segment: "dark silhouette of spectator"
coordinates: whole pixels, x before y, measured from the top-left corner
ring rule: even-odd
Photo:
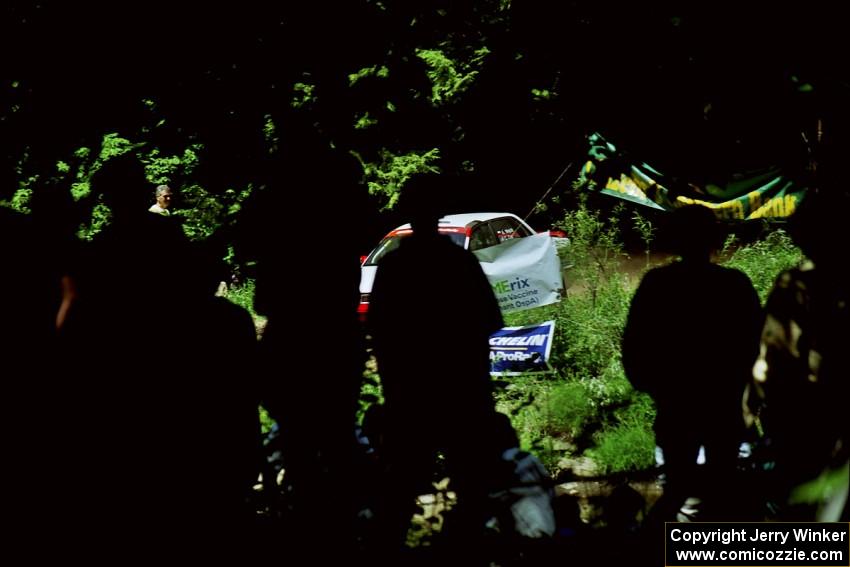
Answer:
[[[34,217],[0,207],[0,236],[3,242],[0,293],[3,299],[0,309],[0,374],[2,381],[0,392],[0,459],[0,497],[3,501],[2,517],[9,528],[7,535],[13,553],[35,549],[37,558],[45,551],[39,548],[43,541],[44,533],[54,528],[51,486],[55,479],[55,463],[50,440],[55,433],[55,405],[57,389],[61,380],[54,372],[55,348],[55,313],[61,297],[60,279],[56,272],[52,249],[55,244],[50,233],[41,233],[39,224]]]
[[[109,209],[109,222],[81,252],[72,274],[77,290],[77,302],[70,310],[77,313],[68,323],[80,327],[76,337],[85,337],[85,343],[96,337],[128,355],[141,349],[136,341],[151,342],[152,331],[178,319],[176,306],[180,305],[187,273],[188,242],[179,225],[168,218],[147,213],[145,204],[149,195],[149,185],[141,162],[130,153],[109,160],[94,175],[91,182],[93,191]],[[150,364],[160,361],[165,368],[176,349],[159,349],[153,357],[147,357]],[[118,352],[106,351],[106,359],[118,360]]]
[[[614,538],[621,537],[627,537],[636,533],[643,519],[646,509],[646,502],[643,496],[628,484],[623,483],[616,486],[606,500],[603,518],[607,530]]]
[[[180,307],[182,316],[191,322],[191,331],[181,339],[180,357],[176,365],[189,388],[186,411],[194,416],[186,433],[186,452],[191,455],[193,476],[182,483],[202,500],[197,509],[209,515],[205,522],[215,521],[217,533],[223,533],[234,542],[249,548],[259,542],[250,534],[256,527],[252,495],[261,467],[261,439],[258,409],[259,397],[256,375],[257,341],[255,328],[250,312],[226,299],[215,295],[219,282],[226,277],[226,267],[223,261],[224,249],[209,241],[201,244],[194,243],[188,261],[191,269],[188,278],[186,299]]]
[[[234,526],[233,486],[229,472],[238,452],[224,435],[237,436],[249,445],[252,440],[234,431],[222,434],[223,424],[243,419],[248,410],[243,409],[239,364],[246,355],[248,337],[254,338],[244,314],[218,314],[205,298],[213,293],[197,282],[203,269],[178,225],[169,218],[148,213],[145,204],[151,192],[138,158],[128,154],[108,161],[92,178],[92,190],[112,212],[110,222],[83,252],[71,275],[77,291],[62,333],[69,362],[63,394],[67,406],[59,421],[62,425],[61,461],[68,464],[60,499],[71,550],[105,561],[118,561],[128,548],[153,556],[168,550],[172,556],[195,559],[239,548]],[[85,534],[97,533],[108,545]]]
[[[75,232],[81,221],[78,215],[78,206],[73,202],[69,187],[56,179],[51,179],[34,191],[31,202],[33,227],[38,237],[41,263],[48,271],[46,280],[50,289],[47,293],[51,299],[41,306],[48,311],[39,314],[38,318],[43,321],[49,321],[49,326],[61,332],[74,298],[74,283],[70,275],[75,262],[79,259],[79,241],[76,237]]]
[[[703,498],[705,517],[722,513],[722,502],[732,498],[732,482],[744,426],[740,416],[740,399],[758,350],[758,336],[762,321],[759,300],[750,280],[740,271],[715,265],[710,258],[720,242],[718,226],[712,210],[698,205],[681,207],[672,213],[667,235],[671,251],[681,256],[680,260],[646,272],[633,298],[624,332],[622,347],[623,362],[627,377],[635,388],[645,391],[653,397],[657,411],[655,423],[656,442],[664,452],[666,479],[663,496],[652,512],[652,516],[672,521],[687,496]],[[701,478],[700,469],[696,463],[701,444],[706,450],[705,478]]]
[[[170,207],[172,203],[173,195],[172,189],[167,185],[163,184],[157,186],[154,194],[155,202],[148,210],[150,212],[161,215],[168,216],[171,214]]]
[[[444,454],[452,486],[458,495],[458,506],[452,513],[460,534],[467,536],[464,545],[474,552],[476,532],[482,526],[487,494],[486,477],[489,466],[500,458],[493,443],[488,442],[494,407],[490,386],[488,337],[502,326],[502,317],[489,284],[475,256],[437,233],[437,222],[443,205],[441,198],[444,181],[434,175],[417,177],[405,187],[399,206],[412,225],[413,233],[381,261],[373,288],[368,319],[385,399],[385,431],[383,444],[388,473],[381,511],[386,545],[398,547],[403,543],[417,495],[428,489],[438,451]]]
[[[744,400],[745,418],[749,424],[757,423],[764,436],[756,447],[765,450],[774,464],[767,487],[762,487],[767,499],[775,505],[774,518],[787,521],[847,521],[847,464],[850,451],[846,410],[850,372],[850,283],[846,263],[847,224],[846,215],[850,202],[841,180],[807,196],[791,220],[790,231],[806,257],[802,264],[779,275],[768,298],[760,351]],[[806,484],[813,489],[804,497]]]
[[[360,234],[369,221],[366,187],[361,183],[362,168],[352,155],[333,149],[309,128],[287,122],[281,162],[243,210],[238,235],[240,257],[256,261],[255,311],[268,318],[260,343],[263,374],[260,378],[262,403],[279,425],[287,492],[287,550],[301,549],[317,562],[354,543],[355,500],[349,480],[356,454],[356,411],[365,358],[362,330],[357,318],[359,270],[359,256],[363,250]],[[304,223],[319,206],[321,213]],[[334,546],[327,546],[327,537],[334,537]]]

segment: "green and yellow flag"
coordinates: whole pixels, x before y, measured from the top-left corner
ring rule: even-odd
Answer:
[[[588,137],[590,145],[587,159],[578,177],[579,186],[594,187],[602,193],[628,200],[650,207],[663,210],[670,210],[686,204],[701,204],[714,210],[719,219],[744,220],[766,218],[779,219],[789,217],[800,204],[807,189],[784,175],[780,168],[770,168],[759,172],[737,175],[722,185],[707,183],[702,186],[690,183],[675,185],[663,174],[645,163],[632,163],[610,143],[597,133]]]

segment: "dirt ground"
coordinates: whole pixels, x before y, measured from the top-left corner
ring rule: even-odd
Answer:
[[[674,257],[673,255],[666,253],[651,251],[648,258],[644,251],[634,251],[620,261],[620,270],[624,273],[628,274],[635,284],[648,269],[664,265],[670,262]]]
[[[637,249],[627,252],[620,260],[619,267],[619,271],[629,276],[630,283],[636,286],[639,282],[643,274],[649,269],[661,266],[667,264],[676,258],[676,255],[664,252],[656,251],[650,251],[648,258],[645,251]],[[569,286],[569,293],[580,291],[581,285],[574,283]],[[716,262],[721,262],[729,258],[726,256],[717,255],[712,259]]]
[[[627,275],[631,285],[636,287],[642,276],[648,269],[660,266],[670,262],[674,257],[673,255],[666,253],[651,251],[648,259],[645,252],[638,250],[622,257],[619,263],[619,272]],[[568,294],[579,294],[583,292],[585,287],[581,282],[571,281],[569,269],[565,272],[568,289]]]

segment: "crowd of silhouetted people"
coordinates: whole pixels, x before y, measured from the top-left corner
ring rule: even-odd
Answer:
[[[646,273],[634,297],[623,337],[623,366],[633,386],[651,395],[657,407],[656,440],[664,456],[664,496],[652,508],[624,484],[610,496],[600,532],[583,524],[570,497],[554,497],[552,481],[534,456],[521,450],[508,422],[496,412],[490,377],[488,336],[503,326],[502,315],[476,257],[439,235],[436,223],[447,201],[439,175],[415,177],[399,203],[414,231],[383,261],[375,279],[366,329],[356,318],[363,225],[371,217],[355,159],[314,139],[288,150],[282,168],[267,177],[230,235],[239,253],[254,262],[255,310],[268,319],[259,341],[249,312],[216,295],[223,272],[224,247],[188,241],[171,209],[172,189],[148,183],[142,163],[130,153],[110,160],[93,176],[92,189],[110,209],[110,221],[89,243],[76,240],[58,187],[44,187],[30,217],[0,209],[4,250],[2,340],[5,368],[2,401],[4,525],[33,558],[80,557],[91,563],[284,560],[297,564],[401,564],[447,560],[463,564],[532,564],[550,555],[654,561],[663,541],[654,533],[664,521],[847,520],[846,484],[814,502],[800,497],[799,488],[848,463],[847,398],[850,290],[843,259],[845,196],[824,189],[806,198],[791,228],[808,260],[780,276],[764,308],[746,275],[711,262],[720,234],[712,211],[691,205],[672,212],[668,240],[680,260]],[[448,476],[457,497],[437,547],[414,552],[405,545],[417,495],[431,491],[436,471]],[[357,424],[358,399],[367,352],[367,334],[382,377],[383,399]],[[279,487],[260,433],[259,404],[276,419],[284,482]],[[739,447],[746,440],[773,470],[742,470]],[[318,210],[322,226],[306,228],[299,217]],[[323,204],[314,187],[334,200]]]

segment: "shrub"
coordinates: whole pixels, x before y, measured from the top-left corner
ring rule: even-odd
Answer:
[[[552,437],[565,437],[570,440],[579,439],[594,422],[598,420],[597,408],[592,397],[588,395],[588,388],[580,381],[567,381],[554,386],[548,393],[543,401],[543,433]]]
[[[598,377],[606,373],[609,366],[620,358],[620,343],[632,293],[624,277],[619,274],[614,274],[598,283],[595,294],[572,294],[565,299],[555,317],[557,334],[553,347],[553,363],[566,374],[584,378]]]
[[[741,270],[750,278],[763,304],[766,299],[778,275],[781,271],[789,269],[800,263],[803,257],[802,251],[796,247],[788,234],[784,230],[778,229],[752,244],[741,246],[736,248],[737,242],[734,235],[729,237],[724,245],[723,253],[728,253],[734,250],[724,265]]]
[[[587,456],[591,457],[600,468],[600,472],[607,474],[626,471],[643,470],[653,465],[655,441],[652,429],[632,425],[622,424],[612,428],[600,430],[595,437],[597,445],[587,451]]]
[[[362,376],[362,380],[356,418],[358,423],[362,422],[363,417],[370,406],[374,404],[384,404],[383,392],[380,380],[380,376],[377,372],[374,359],[370,359],[367,363]]]
[[[273,428],[276,422],[270,415],[266,409],[262,406],[258,406],[259,415],[259,419],[261,427],[261,433],[266,436]]]
[[[257,316],[254,311],[253,302],[255,291],[255,283],[253,279],[245,279],[240,285],[229,287],[226,292],[225,297],[233,303],[248,310],[253,316]]]

